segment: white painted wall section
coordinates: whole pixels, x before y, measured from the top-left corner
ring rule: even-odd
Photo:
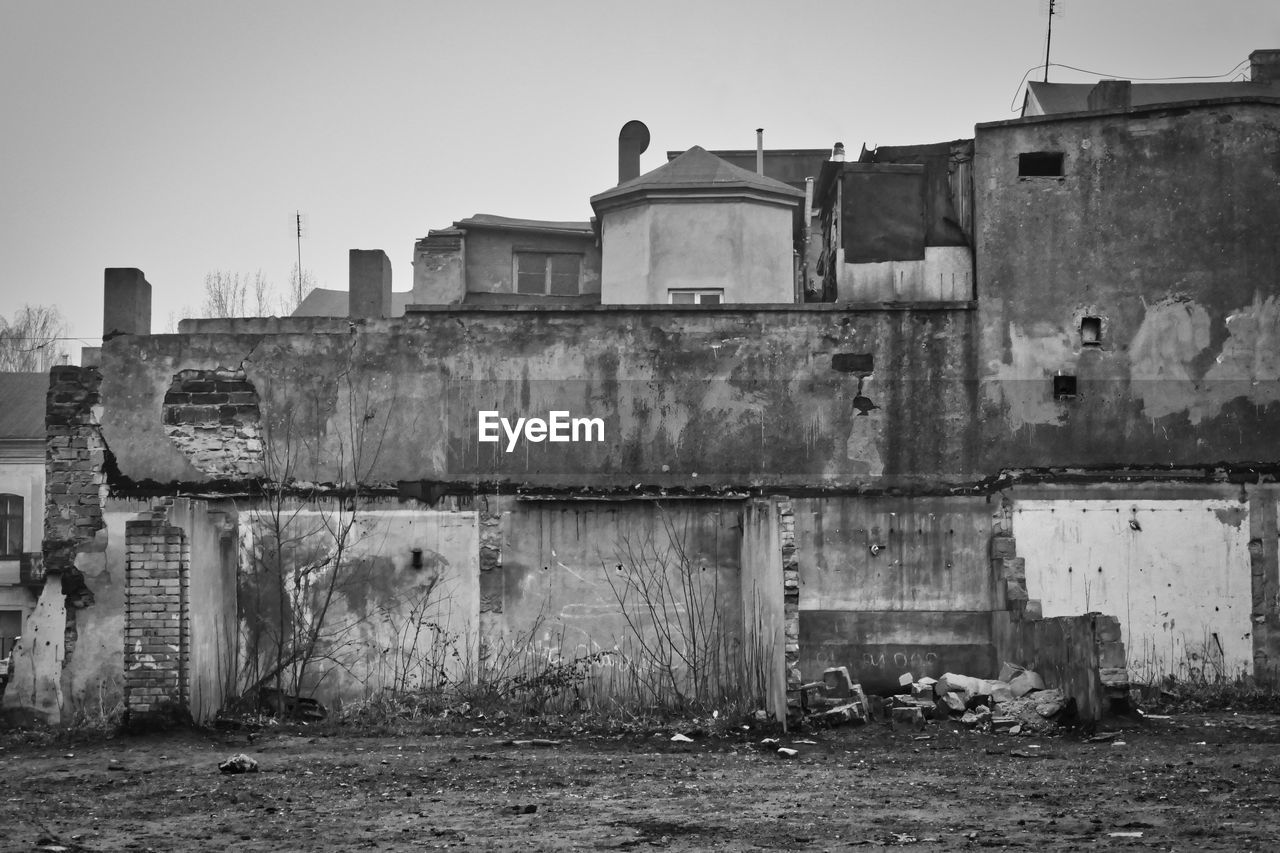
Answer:
[[[1018,555],[1025,558],[1029,597],[1040,600],[1046,617],[1098,612],[1118,617],[1123,628],[1130,675],[1136,681],[1150,682],[1169,672],[1179,679],[1229,677],[1253,672],[1248,506],[1232,499],[1141,501],[1095,500],[1017,500],[1012,520]]]

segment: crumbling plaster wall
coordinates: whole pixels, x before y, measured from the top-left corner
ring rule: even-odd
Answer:
[[[727,674],[755,654],[767,653],[752,644],[758,631],[776,630],[776,619],[764,626],[765,615],[744,634],[743,549],[743,505],[737,501],[612,501],[604,502],[518,500],[505,502],[500,576],[502,589],[500,611],[490,606],[491,617],[485,639],[487,658],[496,665],[514,654],[517,669],[607,653],[594,664],[584,689],[602,695],[645,695],[644,685],[666,686],[664,673],[655,670],[638,637],[650,648],[674,652],[673,661],[679,665],[686,655],[707,654],[706,642],[724,643],[714,654],[721,656],[724,667],[714,671]]]
[[[828,666],[845,666],[867,690],[894,690],[902,673],[936,678],[948,671],[987,675],[995,667],[991,616],[1007,606],[990,557],[994,506],[986,497],[835,497],[794,499],[796,552],[799,571],[799,664],[801,680],[816,680]]]
[[[1247,459],[1275,463],[1275,436],[1280,429],[1280,246],[1268,224],[1280,220],[1280,105],[1237,102],[997,123],[977,127],[975,178],[985,468],[1079,465],[1199,465]],[[1019,153],[1062,152],[1062,177],[1018,177]],[[1050,377],[1059,373],[1077,376],[1077,398],[1055,401]],[[1102,337],[1098,346],[1082,345],[1080,326],[1085,315],[1100,318]]]
[[[284,585],[287,590],[303,590],[287,599],[288,621],[304,639],[309,628],[316,627],[319,641],[301,684],[292,684],[286,673],[285,688],[330,704],[363,700],[389,689],[403,690],[435,685],[439,676],[456,679],[477,661],[480,596],[478,516],[474,511],[444,511],[402,508],[394,501],[364,501],[351,513],[350,504],[322,501],[304,504],[291,500],[283,504],[241,502],[238,520],[241,548],[238,588],[241,639],[240,690],[251,687],[274,666],[279,623],[280,575],[273,541],[284,541]],[[275,678],[266,678],[263,686],[274,687]],[[414,548],[421,552],[416,566]]]
[[[830,306],[756,307],[689,311],[670,309],[457,310],[428,312],[351,327],[330,321],[206,321],[184,325],[192,334],[111,341],[104,348],[104,433],[125,478],[162,483],[209,481],[164,435],[160,415],[164,393],[180,370],[242,367],[259,396],[266,455],[284,459],[289,436],[297,479],[330,482],[350,481],[352,425],[366,424],[367,481],[492,482],[551,488],[647,486],[706,489],[765,486],[844,487],[962,482],[974,479],[976,383],[973,312],[964,309],[849,311]],[[604,420],[605,442],[520,444],[514,451],[477,441],[477,410],[496,410],[507,418],[545,416],[552,409]],[[864,378],[832,369],[834,354],[870,353],[875,368]]]
[[[1216,489],[1165,487],[1162,498],[1113,496],[1105,499],[1081,489],[1053,498],[1017,498],[1012,505],[1012,522],[1019,555],[1025,560],[1028,592],[1040,601],[1046,617],[1095,612],[1113,614],[1120,621],[1132,679],[1152,684],[1168,673],[1178,678],[1231,678],[1254,672],[1255,652],[1265,652],[1267,645],[1255,641],[1255,619],[1274,615],[1256,607],[1255,591],[1264,581],[1255,575],[1250,543],[1257,538],[1249,500],[1241,501],[1239,488]]]

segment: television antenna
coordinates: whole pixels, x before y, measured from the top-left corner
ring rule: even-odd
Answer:
[[[1062,0],[1045,0],[1041,7],[1047,11],[1047,30],[1043,81],[1047,84],[1050,64],[1050,52],[1052,32],[1052,24],[1054,15],[1062,16],[1064,12],[1062,5]]]

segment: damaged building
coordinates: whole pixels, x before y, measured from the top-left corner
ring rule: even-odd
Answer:
[[[552,223],[474,215],[417,243],[411,301],[397,306],[384,253],[352,252],[349,302],[297,317],[183,320],[177,335],[150,335],[149,284],[138,270],[108,270],[104,345],[80,367],[57,367],[49,378],[44,578],[3,700],[7,712],[58,721],[86,702],[121,701],[131,715],[178,709],[204,720],[245,690],[276,685],[332,703],[566,661],[584,662],[583,696],[705,698],[730,692],[783,714],[789,689],[842,665],[870,692],[896,689],[901,676],[993,675],[1005,660],[1033,668],[1095,717],[1134,680],[1275,676],[1280,508],[1280,251],[1271,226],[1280,219],[1280,101],[1272,88],[1277,51],[1255,51],[1252,88],[1197,92],[1190,100],[1143,102],[1122,81],[1097,84],[1081,106],[1040,84],[1023,118],[977,125],[973,139],[863,150],[856,160],[824,159],[811,185],[792,175],[692,147],[646,175],[637,168],[649,134],[623,128],[618,185],[593,197],[594,222]]]

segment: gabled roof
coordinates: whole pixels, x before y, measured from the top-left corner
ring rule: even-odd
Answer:
[[[49,376],[44,373],[0,373],[0,440],[19,439],[32,439],[43,440],[45,436],[45,419],[46,397],[49,386]]]
[[[290,316],[297,317],[349,317],[349,291],[332,289],[314,288],[303,300]],[[412,302],[412,291],[392,292],[392,316],[399,317],[405,313],[405,306]]]
[[[783,183],[736,166],[712,154],[699,146],[694,146],[676,158],[651,171],[592,197],[590,202],[598,211],[602,204],[607,207],[620,200],[635,196],[660,195],[705,194],[747,195],[787,202],[804,198],[804,192]]]
[[[1236,97],[1265,96],[1280,96],[1280,84],[1253,82],[1146,83],[1134,83],[1131,87],[1131,106],[1139,107],[1168,103]],[[1088,111],[1088,96],[1096,83],[1056,83],[1030,82],[1021,112],[1023,117]]]

